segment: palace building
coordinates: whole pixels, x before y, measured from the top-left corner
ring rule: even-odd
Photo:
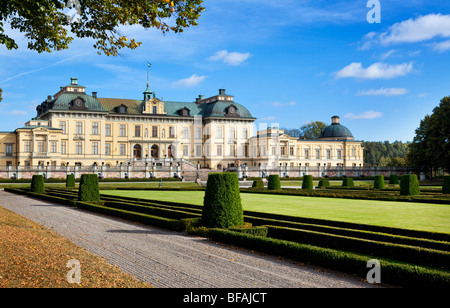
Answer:
[[[256,119],[244,106],[236,102],[234,97],[221,88],[216,95],[208,97],[201,95],[192,101],[186,102],[166,101],[157,97],[149,88],[148,84],[140,99],[100,98],[95,91],[88,95],[85,87],[78,84],[78,78],[71,78],[71,82],[37,106],[37,116],[21,127],[11,132],[0,132],[0,166],[20,166],[24,168],[35,166],[63,167],[68,166],[115,166],[128,163],[133,164],[142,160],[155,162],[168,160],[188,162],[203,168],[220,170],[232,166],[255,166],[272,167],[285,166],[360,167],[363,163],[363,149],[360,141],[355,141],[350,131],[339,123],[339,117],[332,117],[332,124],[325,129],[317,140],[301,140],[287,135],[279,128],[271,128],[254,133],[254,123]]]

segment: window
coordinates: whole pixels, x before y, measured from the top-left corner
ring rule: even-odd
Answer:
[[[196,139],[200,139],[201,137],[201,129],[200,127],[196,127],[195,130],[195,137]]]
[[[92,145],[92,153],[93,155],[97,155],[99,154],[98,151],[98,142],[93,142]]]
[[[44,142],[38,142],[38,151],[39,153],[43,153],[45,151],[44,148]]]
[[[83,154],[82,149],[82,142],[76,142],[76,154]]]
[[[24,152],[30,153],[28,152],[31,152],[31,143],[32,142],[28,141],[26,143],[25,141]]]
[[[126,125],[120,125],[120,131],[119,136],[124,137],[126,137]]]
[[[248,137],[248,129],[247,128],[243,128],[243,134],[242,135],[243,139],[247,139]]]
[[[326,154],[326,159],[329,159],[327,160],[331,159],[331,150],[327,149]]]
[[[157,138],[158,136],[158,126],[152,126],[152,137]]]
[[[217,145],[217,156],[222,156],[223,154],[223,152],[222,145]]]
[[[111,124],[106,124],[105,127],[105,136],[112,136],[111,133]]]
[[[82,135],[83,133],[83,123],[81,122],[76,122],[76,134],[78,135]]]
[[[217,138],[223,138],[223,134],[222,127],[217,127]]]
[[[153,114],[157,114],[157,106],[153,106],[152,108],[152,112]]]
[[[188,137],[189,139],[189,129],[188,127],[184,127],[183,130],[183,138],[187,139]]]
[[[51,153],[57,153],[57,142],[51,142]]]
[[[354,157],[356,156],[356,148],[353,146],[351,150],[351,156]]]
[[[230,127],[230,132],[229,130],[230,135],[229,137],[230,139],[234,139],[236,138],[235,133],[235,129],[234,127]]]
[[[13,154],[13,145],[11,144],[6,144],[6,156],[12,156]]]
[[[337,150],[337,159],[342,159],[342,152],[339,148],[339,150]]]
[[[175,129],[172,125],[170,128],[169,126],[169,138],[175,138]]]
[[[139,125],[135,125],[135,137],[141,137],[141,126]]]
[[[105,155],[111,155],[111,145],[110,143],[106,143],[105,146]]]
[[[202,145],[196,145],[196,157],[201,157],[202,155]]]
[[[92,125],[92,135],[98,135],[99,133],[99,123],[97,122],[93,122]]]
[[[122,156],[126,155],[126,145],[124,144],[120,144],[120,155],[124,155]]]
[[[320,149],[316,149],[315,153],[316,151],[316,156],[315,154],[316,158],[316,159],[320,159]]]
[[[284,146],[280,148],[281,152],[282,157],[283,156],[286,155],[286,149]]]
[[[290,155],[293,156],[294,154],[294,147],[290,147]]]
[[[243,144],[243,155],[244,157],[248,157],[249,155],[249,145],[247,144]]]
[[[235,157],[236,156],[236,152],[235,148],[236,149],[234,144],[230,145],[230,155],[231,157]]]
[[[65,134],[67,133],[66,128],[66,121],[60,121],[59,126],[62,131],[64,131],[61,133]]]
[[[305,159],[309,159],[309,149],[305,149],[304,152]]]
[[[271,147],[272,155],[276,155],[276,147],[274,146]]]
[[[61,154],[66,154],[66,143],[67,142],[63,141],[61,143]]]
[[[189,146],[187,145],[183,145],[183,156],[185,157],[189,157]]]

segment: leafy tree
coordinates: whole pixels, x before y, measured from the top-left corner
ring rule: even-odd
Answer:
[[[420,126],[415,130],[416,135],[409,149],[407,156],[407,163],[413,167],[420,168],[432,175],[432,173],[441,168],[450,173],[450,97],[444,97],[441,101],[440,105],[433,109],[433,113],[430,115],[426,115],[424,119],[420,121]]]
[[[169,32],[180,33],[186,28],[196,25],[201,13],[204,9],[202,6],[203,0],[8,0],[0,2],[0,44],[10,50],[19,48],[13,38],[4,33],[3,24],[8,22],[12,29],[17,29],[24,33],[27,40],[29,49],[40,53],[68,49],[69,44],[76,38],[92,38],[95,42],[93,47],[97,49],[99,54],[116,56],[121,48],[135,49],[142,44],[133,38],[128,38],[120,34],[119,26],[139,25],[145,28],[155,28],[161,30],[164,34]],[[76,18],[67,18],[68,7],[72,7],[77,13]]]
[[[306,124],[301,127],[300,128],[300,133],[299,138],[310,140],[319,138],[323,129],[327,127],[327,124],[323,122],[319,121],[314,121],[316,122],[311,122]]]
[[[405,159],[410,143],[404,143],[400,141],[396,141],[392,143],[388,141],[369,142],[365,141],[362,145],[364,148],[364,164],[367,166],[382,166],[402,167],[406,165]]]

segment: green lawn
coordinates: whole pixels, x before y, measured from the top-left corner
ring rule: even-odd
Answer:
[[[450,233],[450,205],[445,205],[405,202],[362,200],[330,198],[274,195],[267,194],[241,193],[242,202],[244,210],[272,213],[303,217],[342,221],[419,230]],[[178,202],[203,205],[204,191],[114,191],[102,190],[101,193],[122,196]]]

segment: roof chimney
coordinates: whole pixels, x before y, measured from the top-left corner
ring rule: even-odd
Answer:
[[[339,124],[340,120],[339,116],[334,116],[330,119],[332,119],[332,124]]]
[[[92,96],[93,98],[97,98],[97,92],[92,92]]]
[[[219,89],[219,94],[221,95],[225,95],[226,94],[226,90],[224,89]]]
[[[78,78],[74,77],[72,77],[71,80],[71,85],[78,85]]]

